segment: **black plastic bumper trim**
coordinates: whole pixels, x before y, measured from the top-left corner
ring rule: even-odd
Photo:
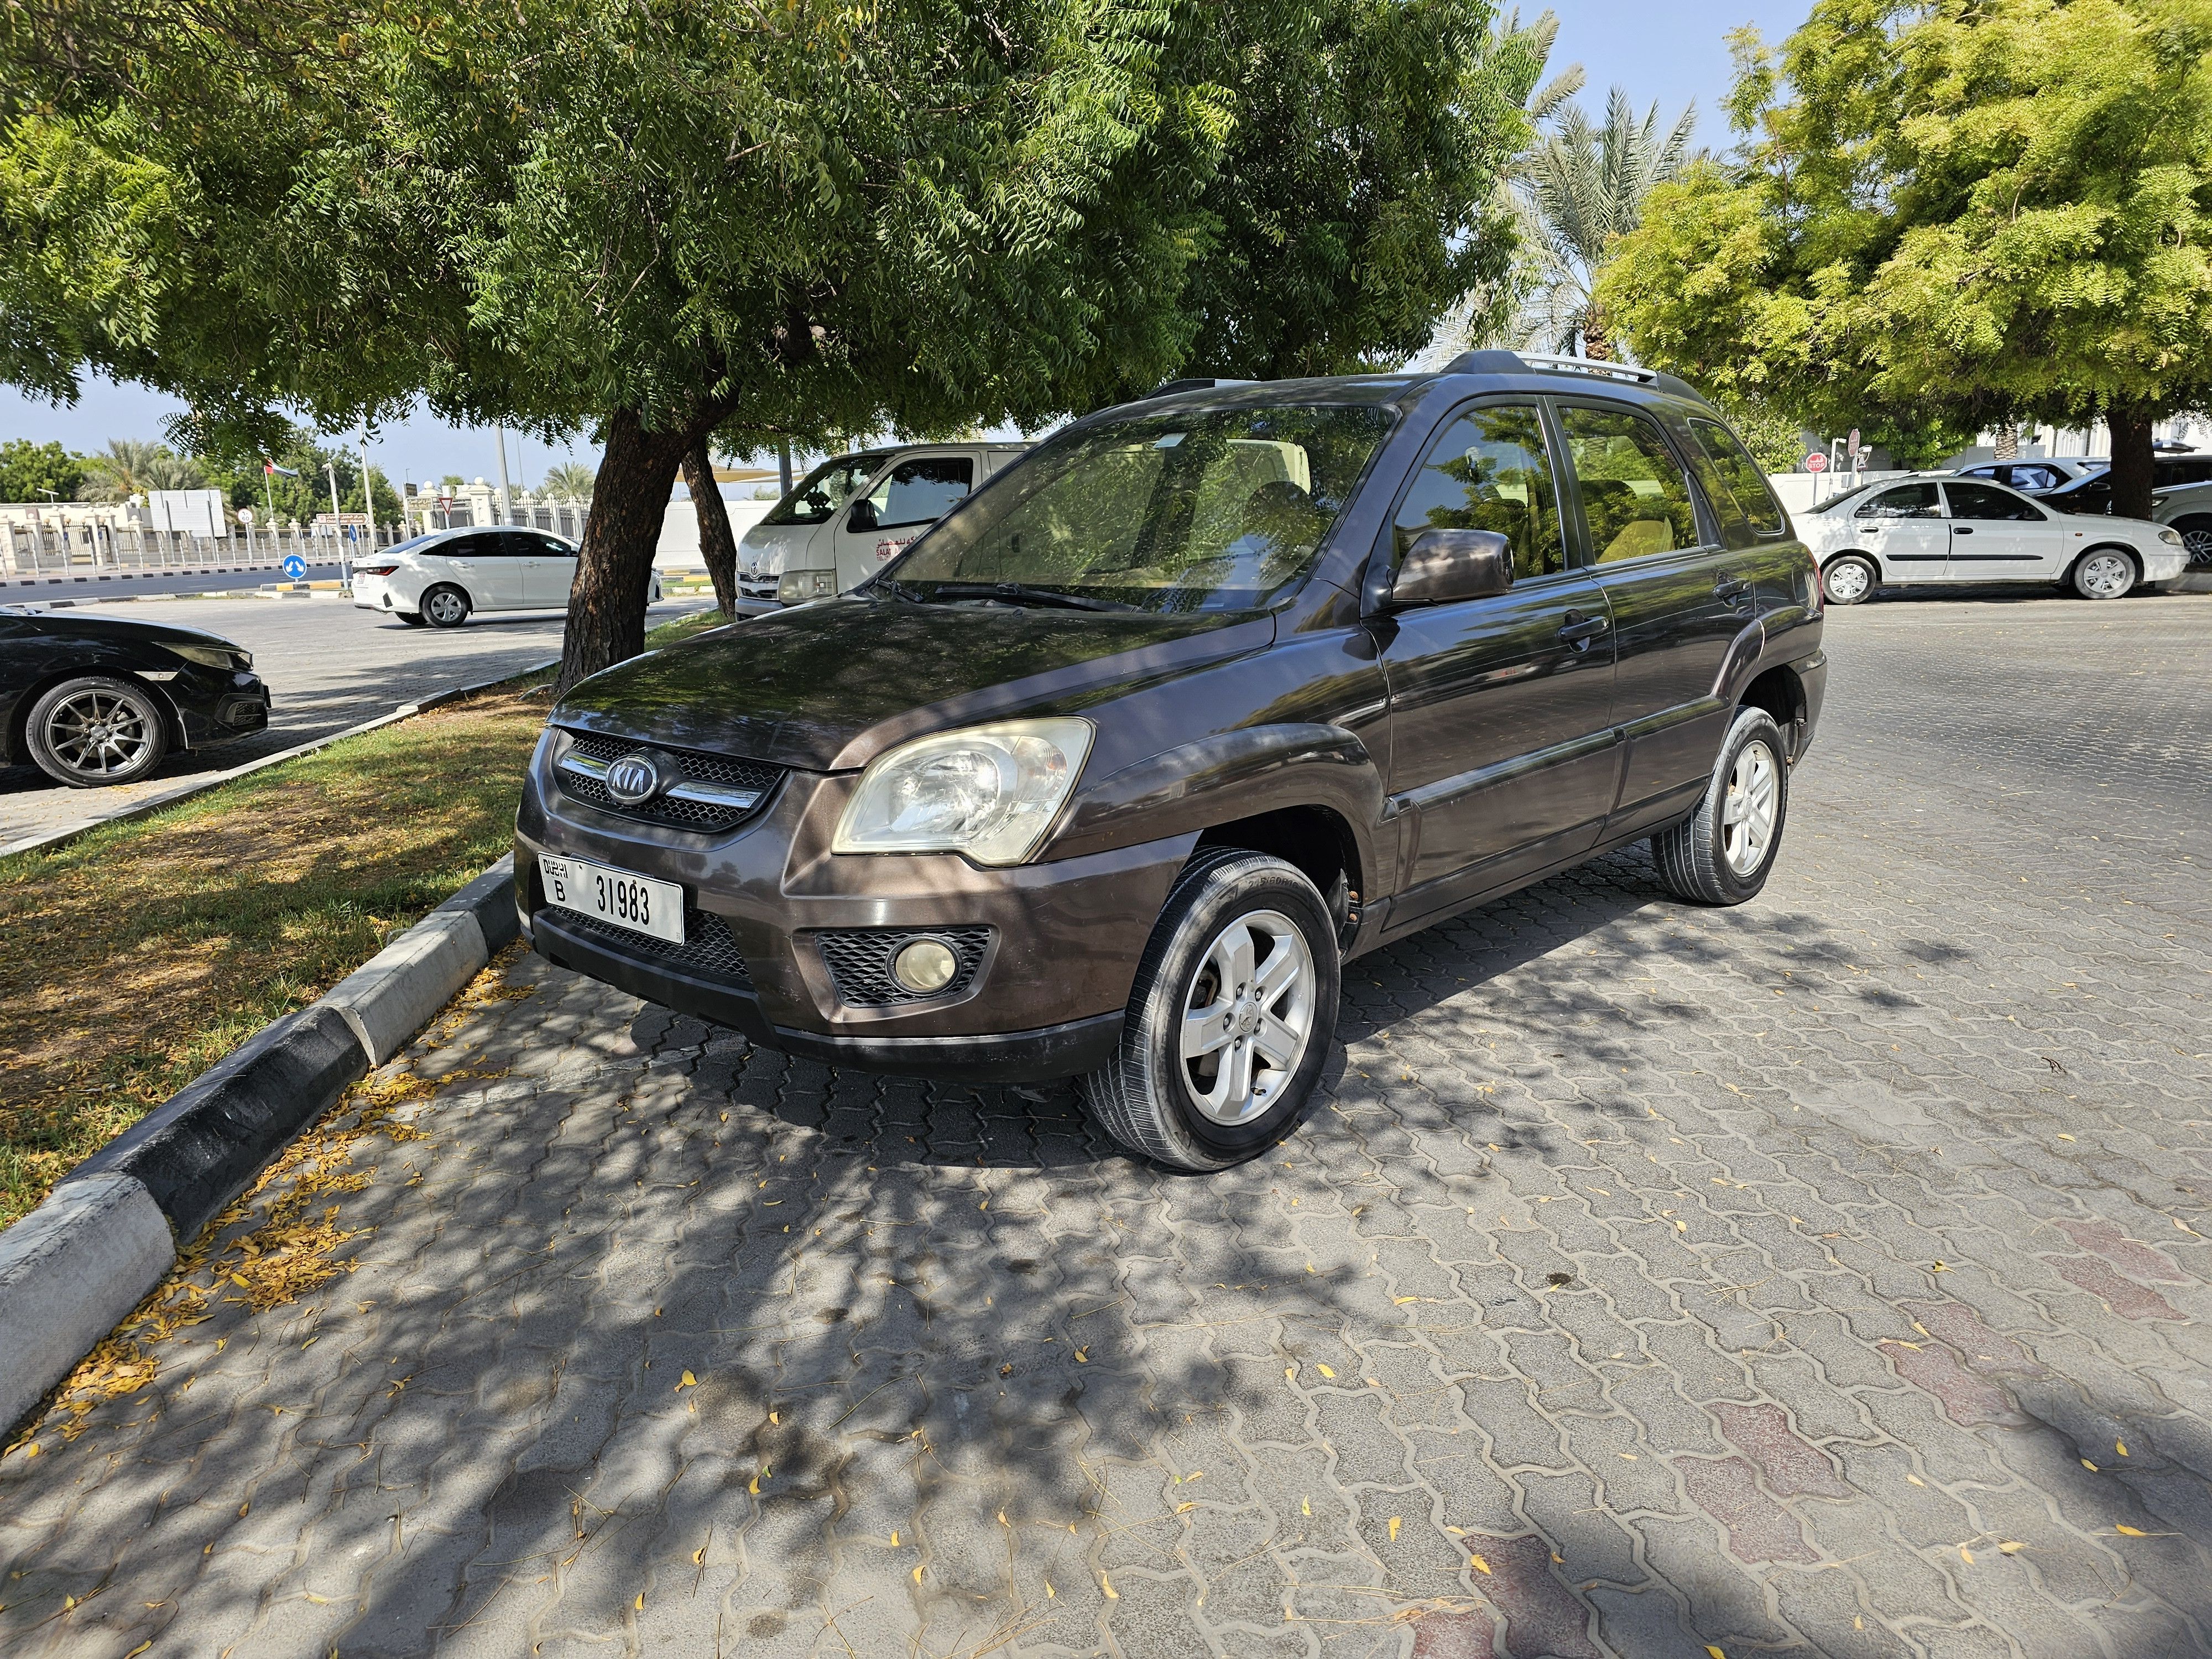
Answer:
[[[1117,1051],[1124,1017],[1119,1011],[1037,1030],[968,1036],[866,1037],[807,1031],[775,1025],[765,1014],[756,994],[689,975],[611,950],[567,927],[547,907],[532,916],[530,932],[535,951],[548,960],[665,1006],[739,1031],[758,1045],[837,1066],[984,1083],[1044,1081],[1086,1073],[1109,1062]]]

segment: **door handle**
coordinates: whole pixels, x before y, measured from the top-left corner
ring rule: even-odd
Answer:
[[[1558,638],[1579,650],[1586,648],[1589,641],[1605,634],[1609,629],[1609,619],[1604,616],[1585,617],[1579,611],[1569,611],[1565,624],[1559,629]]]
[[[1952,528],[1954,535],[1970,535],[1974,533],[1972,526],[1954,525]]]
[[[1716,597],[1732,602],[1743,599],[1750,593],[1752,586],[1748,580],[1723,577],[1716,582],[1713,591]]]

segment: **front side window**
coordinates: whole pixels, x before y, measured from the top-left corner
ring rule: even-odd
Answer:
[[[988,597],[962,589],[1000,586],[1055,592],[1087,604],[1168,612],[1261,607],[1302,582],[1395,416],[1375,405],[1270,405],[1221,410],[1182,410],[1073,428],[1033,450],[1018,470],[956,509],[889,571],[902,589],[921,599]]]
[[[769,525],[813,525],[825,522],[874,476],[885,458],[881,453],[836,457],[813,470],[761,521]]]
[[[1401,560],[1419,534],[1433,528],[1472,528],[1504,534],[1512,550],[1516,576],[1522,579],[1557,573],[1564,568],[1564,544],[1553,476],[1539,412],[1533,404],[1479,407],[1452,420],[1423,462],[1395,519],[1395,556]]]
[[[1716,510],[1723,519],[1723,540],[1734,546],[1760,536],[1779,534],[1787,524],[1782,508],[1770,489],[1764,471],[1729,428],[1713,420],[1691,419],[1687,427],[1709,466],[1706,479]]]
[[[1943,515],[1936,483],[1929,481],[1898,486],[1873,495],[1857,508],[1856,516],[1862,519],[1939,519]]]
[[[1560,409],[1560,418],[1580,492],[1592,550],[1599,564],[1698,546],[1694,508],[1686,477],[1654,422],[1631,410],[1569,405]]]
[[[2009,492],[1984,484],[1956,482],[1944,485],[1952,518],[1973,520],[2042,521],[2045,516],[2037,507]]]
[[[874,489],[868,498],[875,511],[876,527],[885,529],[933,523],[973,488],[973,462],[965,457],[921,457],[898,464]]]

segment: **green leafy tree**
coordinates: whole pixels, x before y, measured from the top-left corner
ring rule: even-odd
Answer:
[[[69,453],[58,441],[35,445],[27,440],[11,440],[0,444],[0,501],[39,504],[52,499],[74,500],[85,476],[85,458]]]
[[[558,464],[548,469],[540,485],[541,494],[587,501],[592,495],[595,475],[592,469],[582,463],[571,461]]]
[[[1615,86],[1608,94],[1604,118],[1594,124],[1578,106],[1568,105],[1554,131],[1544,136],[1521,164],[1523,235],[1530,270],[1522,325],[1528,337],[1547,349],[1606,361],[1615,355],[1604,308],[1595,295],[1596,280],[1619,239],[1638,228],[1651,191],[1680,172],[1698,118],[1692,103],[1669,125],[1662,126],[1656,101],[1639,118],[1624,88]]]
[[[1520,148],[1530,62],[1493,49],[1486,0],[1327,0],[1300,9],[1267,0],[1146,0],[1107,9],[908,0],[867,9],[800,0],[765,14],[747,0],[652,7],[622,0],[535,0],[455,10],[304,0],[222,14],[139,0],[21,0],[0,21],[0,377],[64,398],[85,368],[155,384],[188,404],[194,450],[243,458],[282,446],[289,411],[327,431],[403,411],[420,392],[449,419],[507,423],[548,441],[588,430],[604,447],[568,630],[562,685],[638,649],[652,550],[678,465],[702,439],[814,447],[833,433],[1036,423],[1138,392],[1184,365],[1261,374],[1348,368],[1417,345],[1438,311],[1505,257],[1492,203],[1495,167]]]
[[[2212,0],[1822,0],[1777,54],[1743,33],[1731,113],[1747,142],[1735,163],[1705,162],[1658,192],[1601,278],[1599,295],[1646,362],[1677,371],[1720,396],[1762,398],[1831,430],[1856,424],[1907,461],[1924,461],[2022,416],[2071,425],[2110,422],[2116,510],[2148,516],[2154,422],[2212,397]]]
[[[112,439],[106,449],[86,458],[79,497],[91,501],[121,502],[151,491],[204,489],[209,483],[201,467],[190,458],[180,457],[166,445],[145,441]]]

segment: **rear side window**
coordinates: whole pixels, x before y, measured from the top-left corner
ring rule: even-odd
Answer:
[[[1688,422],[1690,431],[1710,467],[1707,481],[1714,497],[1715,511],[1722,517],[1723,542],[1733,548],[1759,537],[1779,534],[1786,529],[1786,518],[1758,463],[1732,432],[1719,422],[1694,418]]]
[[[934,522],[973,488],[973,462],[965,457],[920,457],[900,463],[875,487],[869,498],[876,514],[875,527],[886,529]]]
[[[1897,486],[1871,496],[1857,508],[1856,516],[1862,519],[1935,519],[1942,517],[1936,484],[1928,482]]]
[[[1395,554],[1401,560],[1416,536],[1431,528],[1472,528],[1501,532],[1511,546],[1516,578],[1554,574],[1564,568],[1564,543],[1553,473],[1538,409],[1531,404],[1479,407],[1452,420],[1425,459],[1395,520]]]
[[[1569,404],[1559,410],[1580,492],[1593,555],[1597,563],[1614,562],[1699,545],[1696,519],[1686,477],[1655,422],[1632,410]]]

